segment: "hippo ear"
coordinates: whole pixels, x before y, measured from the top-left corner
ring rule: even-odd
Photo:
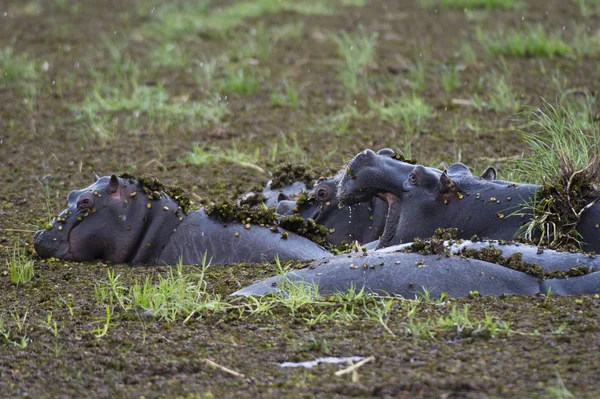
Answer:
[[[446,170],[444,170],[440,177],[440,192],[442,193],[446,193],[454,190],[455,189],[454,185],[452,181],[448,176]]]
[[[291,198],[287,195],[281,192],[281,193],[278,194],[277,201],[279,202],[285,200],[291,200]]]
[[[392,157],[395,153],[392,149],[388,148],[384,148],[380,150],[376,153],[379,155],[387,156]]]
[[[117,192],[119,188],[119,181],[118,177],[114,174],[112,175],[111,175],[109,183],[107,187],[107,192],[112,195],[113,194]]]
[[[488,167],[481,176],[484,180],[493,181],[491,180],[496,180],[497,173],[496,172],[495,168],[491,167]]]
[[[93,172],[94,176],[94,183],[98,181],[100,178],[96,173],[97,172]]]

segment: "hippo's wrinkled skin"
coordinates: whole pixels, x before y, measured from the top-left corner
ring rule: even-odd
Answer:
[[[294,282],[306,284],[317,284],[319,294],[327,295],[338,292],[347,292],[353,288],[371,293],[398,295],[411,299],[427,290],[432,298],[439,297],[442,292],[446,292],[450,297],[459,297],[468,296],[470,292],[476,290],[483,296],[491,296],[505,294],[535,294],[540,292],[540,284],[537,277],[484,261],[455,257],[447,258],[434,255],[423,255],[412,253],[380,253],[376,251],[365,257],[361,254],[349,255],[342,255],[323,261],[315,262],[310,267],[288,272],[285,277]],[[285,280],[280,275],[263,280],[236,292],[232,295],[262,295],[280,291],[283,287],[277,283]]]
[[[377,198],[372,198],[365,202],[348,206],[341,206],[337,197],[337,190],[339,178],[337,176],[330,179],[321,180],[308,195],[307,199],[300,201],[285,200],[278,203],[277,213],[283,217],[298,214],[305,220],[310,219],[330,229],[331,233],[324,238],[329,244],[337,245],[357,241],[365,243],[377,240],[383,232],[387,211],[387,203]]]
[[[474,242],[466,241],[458,244],[448,243],[449,250],[459,255],[464,248],[479,249],[492,245],[502,251],[502,255],[507,257],[517,252],[521,253],[523,261],[539,265],[545,274],[554,271],[569,272],[572,267],[587,266],[589,274],[561,279],[555,278],[540,281],[539,276],[534,276],[489,262],[455,256],[424,255],[402,252],[412,244],[403,244],[361,254],[343,255],[320,261],[316,261],[307,268],[288,272],[285,278],[281,276],[271,277],[237,291],[232,295],[263,295],[269,293],[277,293],[285,289],[285,279],[298,283],[317,285],[319,294],[327,295],[352,289],[375,293],[383,293],[411,298],[428,291],[431,297],[438,297],[443,291],[451,297],[464,297],[476,290],[481,296],[493,296],[505,294],[525,295],[550,292],[557,295],[580,294],[594,294],[600,292],[600,258],[577,253],[560,252],[545,250],[541,254],[537,247],[529,245],[502,245],[497,242]]]
[[[174,200],[163,192],[159,198],[149,199],[140,182],[113,176],[100,178],[88,188],[72,191],[68,196],[68,208],[57,217],[50,230],[36,232],[34,239],[36,252],[43,258],[54,257],[68,260],[81,261],[100,259],[122,263],[145,264],[176,264],[180,256],[186,264],[200,264],[205,251],[213,264],[272,260],[277,256],[282,259],[311,259],[331,256],[328,252],[312,242],[295,234],[287,232],[287,240],[282,234],[273,232],[268,228],[253,226],[249,229],[238,223],[223,224],[207,216],[203,210],[185,214]]]
[[[356,156],[347,169],[346,176],[341,180],[338,195],[342,203],[352,203],[378,196],[387,200],[389,208],[385,230],[380,243],[380,247],[411,241],[417,237],[425,238],[433,235],[436,228],[458,228],[458,238],[469,238],[475,235],[488,238],[509,240],[513,238],[518,229],[531,218],[528,212],[522,205],[533,197],[538,187],[533,185],[512,183],[508,184],[487,180],[490,174],[486,171],[483,178],[473,176],[465,165],[458,163],[454,164],[445,172],[419,165],[414,166],[406,178],[405,165],[398,166],[396,159],[366,150]],[[401,171],[395,174],[396,168]],[[510,215],[516,212],[521,215]]]

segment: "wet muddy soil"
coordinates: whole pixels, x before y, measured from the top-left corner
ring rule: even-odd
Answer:
[[[95,287],[105,285],[111,270],[125,287],[145,277],[167,274],[167,267],[115,265],[98,261],[79,263],[39,259],[32,251],[33,233],[64,209],[68,191],[90,185],[94,173],[153,174],[166,184],[177,184],[198,203],[230,201],[267,181],[277,166],[286,162],[328,175],[362,149],[390,147],[431,166],[461,161],[480,173],[492,164],[505,179],[511,168],[509,161],[525,151],[520,130],[531,131],[526,110],[564,98],[598,94],[600,87],[599,55],[583,57],[496,57],[486,52],[475,34],[478,27],[491,31],[538,25],[571,41],[578,26],[594,34],[600,24],[598,9],[584,14],[576,1],[533,0],[514,10],[475,10],[423,8],[418,1],[322,1],[329,11],[309,15],[290,8],[246,18],[225,32],[192,28],[167,38],[176,23],[162,17],[168,13],[190,14],[185,2],[78,0],[0,1],[0,50],[12,49],[11,65],[0,63],[0,238],[0,397],[250,397],[470,397],[599,397],[600,297],[502,297],[420,302],[412,320],[432,334],[415,334],[409,322],[410,301],[395,301],[383,324],[372,317],[376,302],[361,304],[355,319],[311,322],[320,311],[329,314],[344,307],[334,301],[324,305],[307,305],[292,312],[281,305],[260,316],[238,311],[206,312],[168,322],[139,309],[124,309],[113,302],[110,323],[106,323],[106,304],[96,298]],[[361,71],[359,89],[352,93],[344,88],[340,72],[345,66],[331,37],[341,31],[360,32],[359,26],[378,36],[374,60]],[[424,85],[417,92],[433,110],[418,135],[400,120],[374,116],[368,102],[409,97],[415,88],[414,64],[424,65]],[[164,89],[176,109],[186,109],[219,93],[229,112],[216,120],[198,123],[208,112],[183,117],[171,108],[146,105],[114,109],[117,100],[130,100],[137,86]],[[206,291],[224,296],[244,286],[278,272],[275,263],[215,266],[208,269]],[[374,356],[374,360],[343,376],[333,374],[348,365],[321,364],[311,369],[280,367],[280,363],[310,360],[325,356]],[[474,97],[487,103],[495,88],[489,78],[493,72],[503,75],[520,106],[507,110],[468,106]],[[34,280],[15,286],[6,267],[17,250],[34,263]],[[195,142],[218,154],[244,153],[242,162],[215,156],[209,163],[198,165],[183,162]],[[242,68],[259,82],[249,95],[232,89],[228,77]],[[453,324],[443,327],[437,322],[466,306],[473,325]],[[460,69],[458,88],[444,91],[443,74],[450,66]],[[205,15],[220,15],[242,1],[211,1]],[[273,97],[293,81],[298,99],[282,104]],[[204,79],[200,63],[217,59],[211,80]],[[106,87],[121,90],[123,97],[103,102]],[[505,326],[492,334],[484,327],[486,317]],[[232,374],[207,363],[206,358],[238,373]],[[260,29],[268,30],[267,44],[260,44]],[[114,111],[85,111],[110,104]]]

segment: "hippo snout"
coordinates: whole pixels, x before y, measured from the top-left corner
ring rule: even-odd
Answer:
[[[38,230],[34,235],[34,247],[37,254],[42,258],[51,258],[49,257],[63,258],[66,256],[68,249],[68,244],[66,241],[58,239],[52,231],[42,230]]]

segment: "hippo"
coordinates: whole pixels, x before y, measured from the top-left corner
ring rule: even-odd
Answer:
[[[188,213],[182,207],[181,197],[177,195],[173,197],[128,176],[118,177],[114,175],[98,178],[92,185],[84,189],[72,191],[67,197],[68,207],[54,220],[49,230],[36,232],[34,238],[35,250],[41,258],[55,257],[66,260],[81,261],[99,259],[119,263],[173,265],[181,261],[185,264],[201,264],[205,253],[212,264],[222,264],[244,262],[270,261],[278,257],[282,259],[315,259],[332,256],[329,252],[307,239],[279,228],[237,223],[224,223],[211,216],[203,209]]]
[[[417,249],[417,243],[402,244],[359,254],[344,255],[313,262],[306,268],[289,272],[284,276],[271,277],[237,291],[231,295],[261,295],[286,291],[286,282],[316,286],[319,294],[326,295],[364,289],[366,293],[397,295],[407,298],[428,295],[433,298],[438,297],[444,292],[451,297],[462,297],[472,295],[475,291],[482,296],[495,296],[505,294],[529,295],[540,293],[563,295],[574,294],[594,294],[600,292],[600,258],[579,253],[559,252],[551,250],[541,250],[536,246],[521,244],[502,244],[497,242],[445,241],[445,245],[449,252],[437,255],[408,252]],[[507,258],[516,254],[525,262],[534,262],[539,268],[539,274],[534,275],[487,261],[463,256],[466,249],[480,250],[486,248],[496,248]],[[566,275],[574,272],[585,274],[573,277],[540,279],[562,273]]]
[[[352,243],[354,241],[365,243],[377,240],[384,230],[388,204],[376,197],[362,203],[348,206],[341,206],[337,198],[338,175],[328,179],[321,179],[312,191],[300,196],[298,200],[284,200],[279,202],[277,208],[277,214],[281,215],[280,224],[284,228],[296,223],[294,216],[300,216],[305,222],[309,219],[327,228],[329,232],[323,239],[330,244],[337,245]]]
[[[452,164],[445,172],[416,164],[406,179],[405,165],[396,166],[396,162],[393,158],[365,150],[354,158],[349,164],[338,188],[338,195],[342,204],[350,204],[367,200],[374,196],[384,198],[388,203],[389,209],[384,232],[380,241],[379,248],[405,242],[409,242],[418,237],[424,238],[432,236],[438,227],[446,228],[453,227],[458,228],[458,238],[470,238],[474,236],[506,240],[512,239],[517,231],[531,218],[531,213],[523,204],[531,200],[539,187],[535,185],[511,183],[499,183],[488,179],[496,174],[485,171],[486,178],[475,177],[464,164],[458,163]],[[395,173],[395,167],[399,169],[401,173]]]
[[[347,292],[353,289],[374,294],[399,295],[408,299],[428,294],[432,299],[438,297],[444,292],[451,297],[464,297],[475,291],[484,296],[495,296],[505,294],[534,295],[540,292],[540,283],[537,277],[492,263],[480,260],[413,253],[395,252],[389,253],[374,251],[366,256],[362,254],[340,255],[326,260],[313,262],[309,267],[288,272],[285,276],[271,277],[237,291],[231,295],[254,296],[283,292],[287,280],[300,284],[318,286],[318,293],[324,295]]]
[[[300,181],[295,181],[288,185],[280,188],[272,188],[273,181],[269,180],[265,185],[260,192],[250,192],[242,196],[239,202],[242,203],[251,203],[260,198],[260,202],[264,203],[266,207],[277,207],[280,202],[285,201],[290,201],[294,198],[297,198],[299,194],[308,190],[306,184]]]

